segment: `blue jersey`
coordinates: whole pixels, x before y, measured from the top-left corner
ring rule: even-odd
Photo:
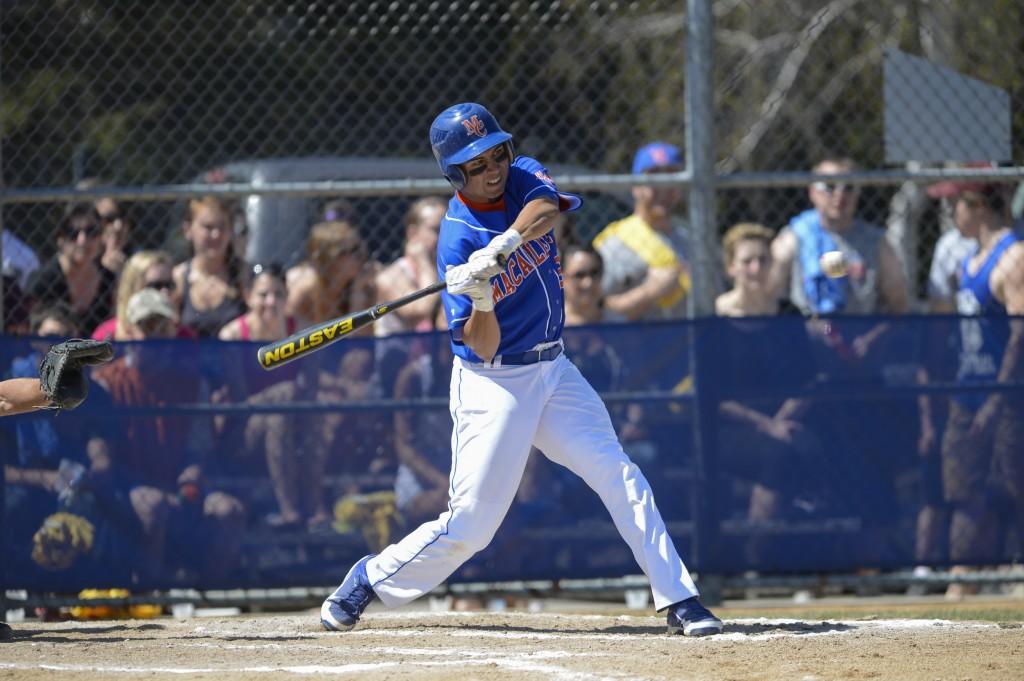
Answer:
[[[1003,254],[1018,238],[1012,231],[998,242],[975,273],[971,274],[968,269],[971,257],[965,258],[961,271],[961,282],[957,297],[957,311],[963,317],[960,321],[958,380],[965,383],[991,381],[996,380],[1009,337],[1009,321],[1006,308],[995,298],[989,283],[992,272]],[[979,393],[966,393],[954,396],[957,400],[969,408],[976,409],[985,401],[987,395]]]
[[[504,271],[492,278],[491,282],[501,339],[497,355],[524,352],[544,343],[560,340],[564,321],[564,304],[562,274],[554,234],[550,232],[521,245],[509,258]],[[474,204],[457,193],[451,200],[441,225],[437,253],[438,274],[443,278],[448,265],[457,266],[465,263],[473,252],[485,246],[496,236],[506,231],[514,222],[525,205],[538,198],[547,197],[557,201],[562,210],[575,210],[581,204],[578,197],[559,193],[544,167],[534,159],[520,156],[512,162],[503,196],[499,202],[491,204]],[[462,342],[462,330],[472,311],[472,300],[466,295],[452,295],[443,290],[442,297],[455,355],[470,362],[484,361]]]

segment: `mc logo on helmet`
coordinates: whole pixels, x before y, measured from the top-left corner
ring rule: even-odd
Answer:
[[[468,134],[483,138],[487,133],[486,128],[483,121],[479,119],[478,115],[475,114],[467,120],[462,120],[461,122]]]

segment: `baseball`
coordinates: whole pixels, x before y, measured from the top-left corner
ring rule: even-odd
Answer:
[[[822,270],[825,275],[830,278],[837,278],[845,276],[848,271],[848,263],[843,253],[839,251],[829,251],[822,254],[819,261]]]

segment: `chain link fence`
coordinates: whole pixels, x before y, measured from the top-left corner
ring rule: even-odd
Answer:
[[[430,159],[425,133],[434,114],[452,101],[481,100],[516,136],[517,152],[542,158],[557,178],[629,173],[634,150],[653,139],[683,145],[685,136],[686,2],[425,2],[117,2],[4,2],[2,18],[3,224],[7,289],[27,286],[29,270],[57,254],[66,193],[31,197],[31,190],[80,188],[82,198],[95,198],[108,186],[123,200],[100,207],[104,216],[124,215],[117,229],[104,223],[94,251],[116,274],[124,255],[143,248],[166,248],[180,261],[189,253],[181,232],[186,192],[154,194],[146,188],[186,185],[200,195],[206,182],[230,182],[255,191],[288,185],[305,193],[235,193],[242,204],[234,224],[239,254],[251,261],[273,258],[291,266],[303,258],[305,237],[328,200],[344,193],[372,257],[386,263],[402,253],[404,211],[418,194],[447,192]],[[926,59],[1005,92],[1009,111],[1005,158],[949,157],[1018,166],[1021,158],[1023,9],[1012,0],[792,1],[721,0],[711,3],[715,156],[722,178],[757,172],[757,183],[731,182],[717,192],[716,234],[739,221],[757,221],[775,230],[809,205],[806,184],[782,173],[807,172],[826,155],[850,156],[865,171],[921,166],[887,161],[883,62],[893,50]],[[861,179],[858,213],[867,222],[888,226],[914,300],[923,300],[935,241],[951,225],[917,184]],[[585,241],[634,207],[625,183],[589,181],[590,209],[578,218],[577,231]],[[952,121],[984,115],[965,91],[933,105]],[[345,180],[422,180],[410,192],[386,183],[357,194]],[[922,144],[965,134],[953,128],[923,131]],[[921,83],[910,80],[894,84],[896,95],[917,90]],[[8,316],[26,312],[9,289]]]

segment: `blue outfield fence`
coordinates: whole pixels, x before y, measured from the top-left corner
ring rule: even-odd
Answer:
[[[148,589],[300,586],[334,583],[353,560],[388,543],[445,510],[451,422],[446,401],[451,358],[445,333],[348,340],[271,373],[256,364],[256,344],[182,340],[120,344],[114,363],[93,371],[89,399],[76,412],[46,412],[0,420],[5,469],[3,538],[7,588],[70,593],[86,587]],[[626,450],[644,471],[684,560],[704,574],[789,573],[957,564],[986,565],[1019,561],[1024,510],[1024,385],[958,382],[959,335],[978,321],[946,317],[806,319],[781,317],[572,328],[565,331],[566,351],[604,397]],[[598,499],[579,479],[534,452],[514,504],[493,543],[457,571],[452,581],[614,577],[638,572],[637,566]],[[46,339],[1,337],[6,376],[33,375]],[[992,394],[1002,395],[990,421],[981,424],[973,410]]]

